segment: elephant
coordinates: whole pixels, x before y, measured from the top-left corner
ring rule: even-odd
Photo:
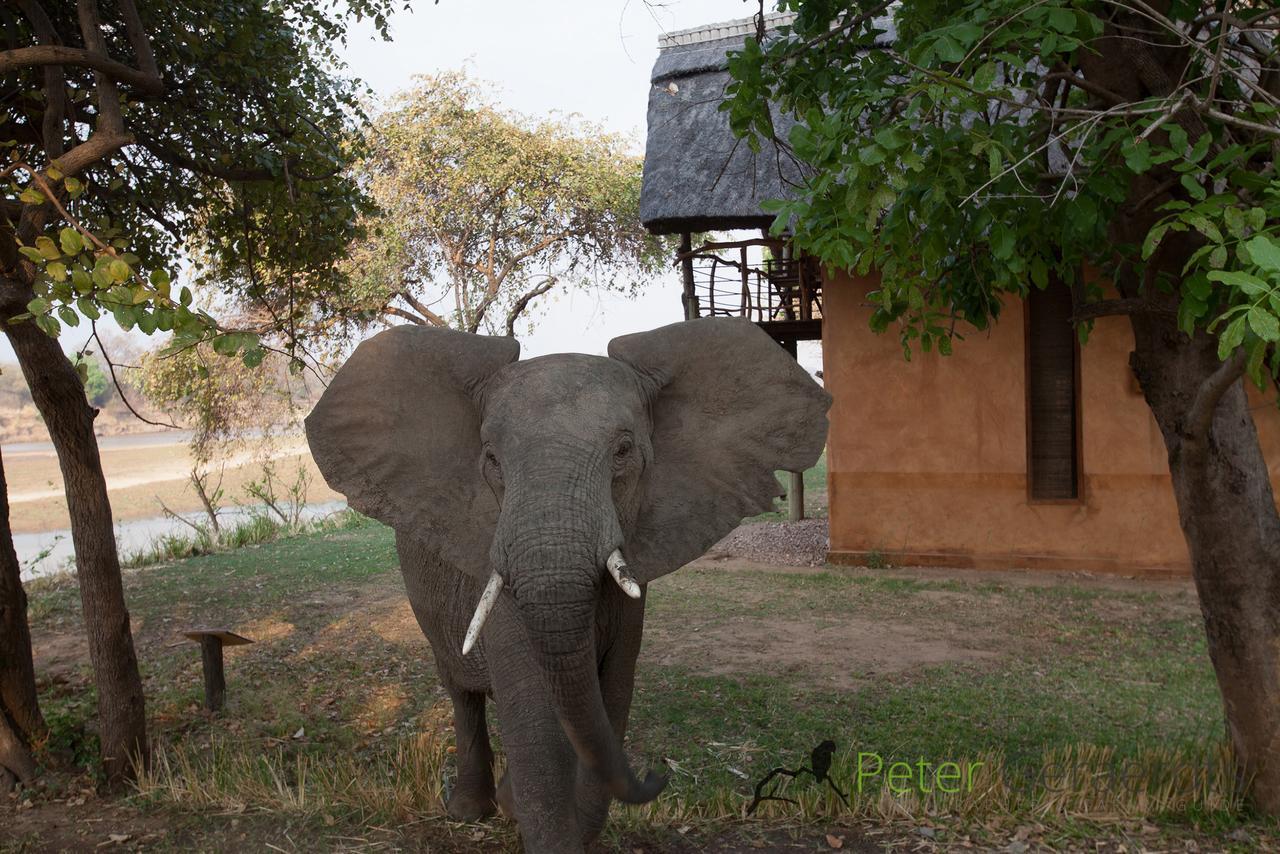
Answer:
[[[769,510],[781,491],[775,470],[801,471],[814,465],[824,448],[830,397],[769,335],[744,319],[704,318],[613,339],[606,355],[554,354],[521,361],[515,339],[469,334],[438,327],[395,326],[360,343],[304,422],[310,447],[324,479],[357,510],[392,527],[408,600],[434,654],[439,676],[453,704],[457,776],[446,810],[457,820],[478,820],[501,809],[516,820],[526,851],[582,851],[603,829],[612,799],[636,805],[656,798],[666,777],[634,774],[623,750],[649,583],[698,557],[748,516]],[[485,707],[493,701],[508,771],[496,788]]]

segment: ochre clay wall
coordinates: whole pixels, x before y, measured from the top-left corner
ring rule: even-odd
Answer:
[[[862,563],[873,553],[895,564],[1088,570],[1136,574],[1186,573],[1190,567],[1170,484],[1163,441],[1127,365],[1133,338],[1125,318],[1100,319],[1081,353],[1082,478],[1080,500],[1072,503],[1033,503],[1028,496],[1022,303],[1009,298],[998,322],[987,332],[969,331],[948,357],[916,351],[908,363],[893,330],[879,336],[869,331],[865,296],[875,279],[837,275],[824,284],[824,382],[834,398],[828,447],[831,562]],[[1255,417],[1275,484],[1280,473],[1280,411],[1257,395]]]

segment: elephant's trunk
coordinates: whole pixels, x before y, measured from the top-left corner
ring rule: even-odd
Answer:
[[[621,801],[634,804],[645,803],[655,798],[666,785],[666,778],[649,772],[642,782],[632,772],[623,753],[621,741],[607,715],[600,688],[595,643],[595,620],[601,572],[597,570],[591,575],[575,569],[576,580],[567,580],[562,576],[553,583],[532,583],[518,595],[519,606],[534,653],[541,666],[558,719],[582,763],[604,781],[611,795]]]

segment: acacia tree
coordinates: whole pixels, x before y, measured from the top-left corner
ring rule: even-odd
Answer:
[[[259,362],[267,345],[261,335],[278,331],[296,354],[295,331],[318,295],[340,283],[333,264],[356,234],[364,196],[345,171],[349,156],[343,147],[360,117],[357,87],[334,71],[341,67],[334,52],[353,17],[371,16],[383,32],[392,0],[352,0],[336,6],[316,0],[197,0],[136,6],[134,1],[15,0],[0,6],[0,70],[5,76],[0,141],[9,155],[0,175],[0,318],[59,457],[70,515],[83,613],[97,690],[101,752],[109,779],[118,779],[146,754],[144,701],[121,581],[108,498],[81,377],[55,340],[63,326],[93,325],[108,312],[123,329],[170,332],[175,350],[206,341],[217,352]],[[16,776],[30,774],[29,746],[39,719],[15,714],[15,704],[34,706],[25,613],[15,562],[2,559],[9,536],[0,530],[1,630],[0,684],[21,686],[21,697],[0,694],[0,712],[27,756],[0,760]],[[194,308],[189,288],[172,288],[167,271],[183,253],[228,293],[257,309],[260,322],[253,329],[225,329],[208,313]]]
[[[730,64],[737,82],[730,118],[739,132],[772,133],[766,102],[773,98],[802,118],[788,140],[794,155],[811,169],[794,202],[778,203],[779,223],[790,223],[800,244],[833,266],[880,273],[873,328],[896,326],[905,346],[946,350],[967,324],[982,328],[999,313],[1002,293],[1022,295],[1058,277],[1073,287],[1075,321],[1085,333],[1091,318],[1126,315],[1136,338],[1132,365],[1167,446],[1172,479],[1235,754],[1257,807],[1280,815],[1280,519],[1241,377],[1263,386],[1280,371],[1280,178],[1280,12],[1273,2],[1164,0],[928,0],[907,3],[782,0],[798,17],[775,41],[749,42]],[[1094,271],[1114,285],[1105,293]]]
[[[352,311],[360,310],[365,318],[396,318],[415,323],[513,334],[516,322],[537,298],[557,288],[588,287],[633,292],[638,278],[663,262],[662,246],[639,225],[638,206],[642,161],[628,153],[625,138],[565,120],[536,122],[497,107],[478,84],[455,72],[423,78],[376,119],[365,138],[366,155],[355,169],[381,211],[370,223],[370,238],[352,248]]]

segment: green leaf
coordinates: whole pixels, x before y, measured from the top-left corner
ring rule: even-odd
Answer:
[[[122,260],[117,258],[110,261],[108,268],[108,272],[112,280],[116,282],[123,282],[129,278],[132,271],[128,264]]]
[[[1069,34],[1075,32],[1076,22],[1076,17],[1074,11],[1070,9],[1058,8],[1048,9],[1047,20],[1049,25],[1059,32],[1065,34]]]
[[[901,147],[905,142],[905,140],[894,126],[890,126],[881,129],[874,134],[875,141],[886,150],[891,151]]]
[[[67,270],[65,264],[58,262],[51,262],[46,267],[46,272],[54,281],[61,282],[67,280]]]
[[[1280,273],[1280,245],[1266,235],[1257,235],[1245,243],[1245,247],[1248,251],[1250,256],[1255,264],[1269,272]]]
[[[28,187],[22,191],[19,197],[20,201],[26,204],[43,204],[46,200],[42,192],[37,187]]]
[[[49,260],[55,260],[60,258],[62,254],[57,244],[50,238],[46,236],[39,236],[35,242],[35,246],[43,258]]]
[[[997,74],[997,64],[993,61],[988,61],[979,67],[975,72],[972,79],[972,85],[976,90],[984,92],[990,89],[993,84]]]
[[[1231,206],[1223,209],[1223,220],[1229,234],[1236,239],[1243,238],[1246,226],[1245,219],[1245,214],[1237,207]]]
[[[1138,174],[1146,172],[1152,164],[1150,143],[1146,139],[1136,141],[1133,145],[1125,147],[1122,152],[1126,164],[1130,170]]]
[[[948,35],[944,34],[934,43],[934,49],[938,57],[944,61],[954,63],[959,62],[964,59],[966,52],[964,48],[956,41]]]
[[[1263,366],[1268,348],[1266,341],[1258,338],[1251,341],[1247,347],[1248,353],[1245,370],[1246,374],[1260,390],[1265,390],[1265,376],[1263,372]]]
[[[1208,218],[1201,214],[1192,211],[1185,214],[1184,219],[1192,225],[1198,231],[1215,243],[1221,243],[1223,239],[1221,232]]]
[[[867,165],[877,165],[885,160],[886,154],[883,148],[877,144],[873,144],[862,147],[859,151],[859,158],[861,162]]]
[[[34,315],[41,315],[48,311],[50,304],[45,298],[37,297],[28,302],[26,307],[28,312]]]
[[[1010,228],[1002,223],[998,223],[993,229],[991,237],[991,246],[994,257],[1001,260],[1007,260],[1012,256],[1015,244],[1015,234]]]
[[[1202,201],[1207,197],[1207,193],[1201,184],[1190,174],[1183,174],[1180,178],[1180,183],[1195,200]]]
[[[64,305],[58,308],[58,316],[62,319],[63,323],[70,327],[77,327],[80,321],[79,317],[70,306]]]
[[[1142,251],[1142,256],[1143,260],[1147,260],[1153,255],[1163,237],[1170,227],[1170,223],[1163,222],[1151,228],[1144,240]]]
[[[1267,293],[1270,289],[1267,283],[1255,275],[1242,271],[1213,270],[1207,274],[1207,278],[1212,281],[1217,281],[1240,288],[1252,297]]]
[[[71,279],[73,286],[78,293],[86,294],[92,291],[93,287],[93,281],[89,273],[81,268],[76,268],[71,271]]]
[[[1204,302],[1188,296],[1182,299],[1179,305],[1177,321],[1179,329],[1189,335],[1194,333],[1197,322],[1205,313],[1207,306]]]
[[[1201,160],[1208,151],[1212,141],[1212,135],[1208,133],[1202,135],[1187,155],[1187,159],[1191,162],[1197,162]]]
[[[1242,313],[1224,329],[1220,336],[1218,350],[1219,359],[1225,361],[1230,355],[1243,341],[1245,333],[1246,316]]]
[[[1037,256],[1032,259],[1030,267],[1030,273],[1033,284],[1038,288],[1043,290],[1047,288],[1049,280],[1048,273],[1048,266],[1042,257]]]
[[[1280,323],[1275,316],[1259,306],[1254,305],[1247,314],[1250,328],[1262,339],[1269,342],[1280,340]]]
[[[76,255],[84,249],[84,242],[82,237],[78,231],[70,227],[64,227],[59,232],[59,243],[64,254],[69,255]]]

